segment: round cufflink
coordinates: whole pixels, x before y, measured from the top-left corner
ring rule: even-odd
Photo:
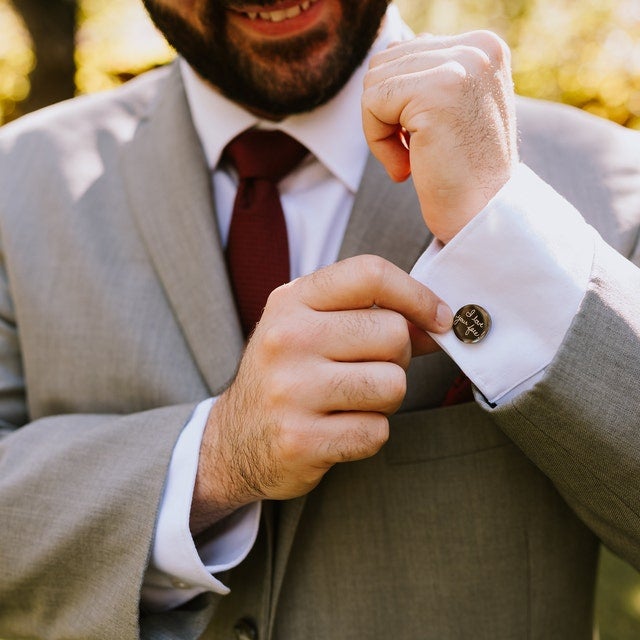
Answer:
[[[454,333],[458,339],[465,343],[477,343],[484,339],[488,333],[491,326],[491,318],[488,312],[482,306],[475,304],[468,304],[459,309],[454,316],[453,325],[453,329]]]

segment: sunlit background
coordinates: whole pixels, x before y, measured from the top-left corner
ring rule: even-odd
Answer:
[[[415,30],[448,33],[475,28],[491,28],[501,34],[512,46],[515,83],[519,93],[573,104],[627,126],[640,129],[640,0],[397,0],[404,17]],[[168,61],[174,55],[150,24],[139,0],[62,0],[0,0],[0,123],[42,104],[42,98],[29,102],[30,86],[39,91],[37,74],[29,77],[37,62],[30,43],[40,41],[41,58],[52,67],[61,50],[54,51],[53,34],[44,27],[31,38],[20,13],[37,22],[36,7],[43,20],[59,6],[66,12],[77,9],[75,25],[75,55],[69,50],[67,65],[75,76],[75,91],[81,93],[108,89],[151,66]],[[59,40],[73,38],[73,31],[68,28],[56,36]],[[53,98],[66,97],[58,82],[58,94]]]
[[[640,129],[640,0],[397,0],[403,16],[415,30],[448,33],[477,28],[490,28],[501,34],[512,47],[515,84],[519,93],[572,104],[632,128]],[[0,124],[42,105],[80,93],[94,92],[111,88],[147,69],[171,60],[173,53],[149,22],[139,0],[8,0],[0,0]],[[608,552],[603,559],[598,597],[598,615],[601,625],[601,640],[628,640],[640,638],[640,576]]]
[[[444,33],[477,28],[489,28],[498,32],[512,47],[514,77],[517,91],[523,95],[545,98],[574,105],[634,128],[640,128],[640,0],[428,0],[398,0],[406,20],[416,29]]]

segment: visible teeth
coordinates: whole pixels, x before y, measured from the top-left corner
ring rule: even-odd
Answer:
[[[267,13],[266,16],[261,13],[260,16],[265,19],[269,19],[273,22],[279,22],[285,20],[287,16],[285,10],[279,10]]]
[[[303,2],[287,9],[278,10],[266,12],[246,12],[245,14],[249,19],[254,20],[259,16],[261,19],[273,22],[280,22],[284,20],[293,18],[299,15],[304,11],[308,10],[310,7],[316,0],[303,0]]]
[[[286,19],[287,18],[291,18],[295,17],[301,13],[303,9],[299,6],[295,6],[285,10]]]

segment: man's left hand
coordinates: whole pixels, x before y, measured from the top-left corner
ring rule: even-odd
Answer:
[[[506,44],[495,34],[485,31],[477,31],[457,36],[441,37],[426,35],[394,45],[373,57],[365,79],[362,103],[364,132],[372,152],[382,163],[393,180],[402,181],[412,175],[426,224],[438,239],[445,243],[452,239],[489,201],[509,179],[518,159],[513,87],[510,68],[510,53]]]

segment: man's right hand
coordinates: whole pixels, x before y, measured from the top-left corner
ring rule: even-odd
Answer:
[[[191,512],[191,528],[194,536],[237,508],[260,499],[288,499],[308,493],[333,464],[373,456],[388,439],[388,416],[398,409],[406,392],[406,371],[412,354],[426,353],[438,348],[425,331],[443,332],[451,328],[452,312],[430,290],[387,261],[373,256],[361,256],[334,264],[273,291],[261,319],[248,344],[234,382],[212,408],[204,434]]]

